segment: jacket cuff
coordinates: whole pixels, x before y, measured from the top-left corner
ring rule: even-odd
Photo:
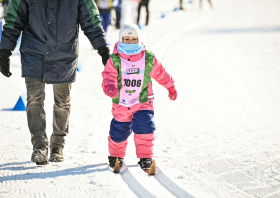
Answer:
[[[0,55],[9,56],[10,57],[12,55],[11,50],[5,49],[0,49]]]
[[[101,57],[102,54],[109,54],[110,50],[111,49],[107,46],[109,45],[105,45],[98,47],[98,53]]]

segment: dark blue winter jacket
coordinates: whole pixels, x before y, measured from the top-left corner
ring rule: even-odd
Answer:
[[[79,46],[78,41],[79,29],[79,25],[91,43],[94,49],[107,45],[104,32],[102,28],[97,7],[93,0],[11,0],[8,9],[0,45],[0,49],[14,50],[22,30],[22,38],[20,47],[22,67],[22,77],[34,78],[44,82],[52,84],[65,83],[70,83],[75,81],[78,56],[78,50]]]

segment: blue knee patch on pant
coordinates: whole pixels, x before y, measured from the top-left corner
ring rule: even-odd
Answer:
[[[110,130],[109,135],[110,133],[111,138],[114,142],[119,143],[124,141],[128,138],[132,131],[131,128],[131,122],[120,122],[113,118],[111,122]]]
[[[155,129],[155,124],[153,120],[152,119],[154,116],[154,111],[150,110],[140,110],[142,111],[137,111],[137,112],[133,114],[132,127],[131,127],[134,133],[137,134],[149,134],[154,133]]]

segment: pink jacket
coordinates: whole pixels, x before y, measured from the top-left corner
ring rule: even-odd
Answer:
[[[170,75],[166,72],[164,67],[162,65],[157,59],[158,58],[154,57],[153,65],[154,65],[152,70],[150,74],[150,77],[154,79],[161,85],[166,88],[168,88],[174,85],[174,81],[171,75]],[[118,76],[118,72],[116,68],[114,67],[112,59],[110,58],[107,62],[107,63],[103,72],[102,73],[103,80],[102,85],[103,90],[106,95],[106,92],[105,90],[107,85],[112,84],[116,86],[117,88],[118,82],[117,78]],[[133,62],[139,61],[144,55],[145,53],[145,45],[142,52],[138,54],[134,55],[130,55],[124,54],[120,52],[117,50],[117,46],[118,42],[117,42],[114,47],[113,54],[117,54],[124,59]],[[152,89],[151,82],[149,82],[147,88],[148,86],[148,96],[149,96],[153,95],[153,91]]]

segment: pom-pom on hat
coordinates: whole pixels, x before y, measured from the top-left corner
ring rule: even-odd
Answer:
[[[126,23],[125,25],[124,23],[120,30],[119,35],[119,41],[122,42],[122,38],[126,36],[129,36],[138,37],[138,43],[140,43],[140,30],[138,26],[138,25],[131,23]]]

